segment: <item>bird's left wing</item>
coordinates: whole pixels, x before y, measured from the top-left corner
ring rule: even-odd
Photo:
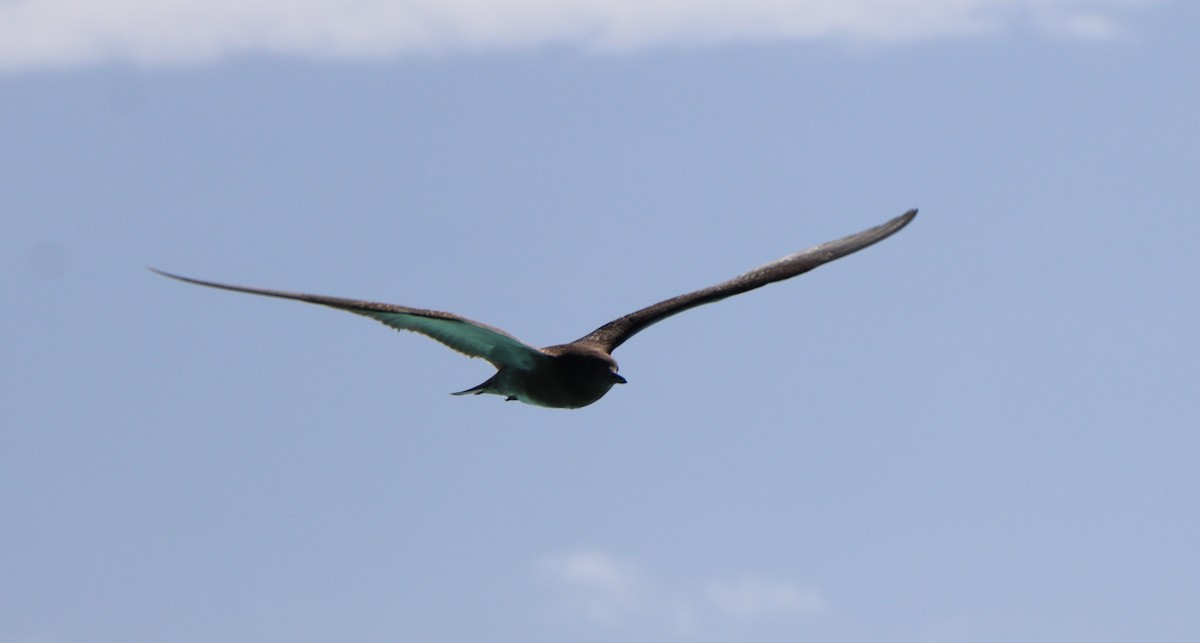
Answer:
[[[522,342],[502,330],[451,313],[373,302],[224,284],[185,277],[151,268],[157,274],[188,283],[239,292],[301,301],[326,306],[372,318],[394,328],[423,334],[463,354],[483,358],[497,367],[507,366],[526,370],[547,356],[539,350]]]
[[[677,313],[802,274],[819,266],[865,248],[890,236],[906,226],[918,213],[913,209],[882,224],[852,235],[791,254],[721,283],[660,302],[611,321],[576,341],[591,344],[610,352],[641,330]]]

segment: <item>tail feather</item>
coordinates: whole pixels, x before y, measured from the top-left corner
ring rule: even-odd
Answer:
[[[452,395],[458,396],[471,394],[478,395],[490,392],[491,387],[498,374],[497,373],[484,382],[474,387],[465,390],[452,393]]]
[[[468,389],[456,392],[452,392],[451,395],[458,396],[466,395],[470,394],[479,395],[484,393],[486,388],[486,381],[485,383]]]

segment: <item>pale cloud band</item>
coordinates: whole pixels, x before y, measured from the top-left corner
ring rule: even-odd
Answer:
[[[0,0],[0,69],[22,69],[120,62],[148,65],[197,64],[244,54],[265,54],[319,58],[373,58],[535,48],[554,44],[595,52],[626,52],[665,46],[700,46],[718,43],[799,40],[838,41],[870,45],[992,34],[1032,28],[1052,35],[1094,39],[1113,38],[1130,9],[1151,4],[1154,0],[291,0],[289,0]]]
[[[538,565],[539,575],[556,593],[555,613],[558,617],[612,630],[629,629],[660,631],[674,635],[684,635],[709,629],[715,625],[818,617],[827,614],[829,609],[823,597],[813,588],[787,580],[745,576],[732,580],[715,580],[694,584],[653,577],[632,562],[599,550],[578,550],[547,556]]]

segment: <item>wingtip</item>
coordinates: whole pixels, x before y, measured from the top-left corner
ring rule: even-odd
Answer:
[[[903,214],[896,217],[884,224],[882,227],[889,230],[889,234],[898,231],[910,223],[915,218],[918,213],[918,208],[911,208]]]
[[[152,266],[147,266],[147,270],[155,274],[168,278],[184,282],[195,282],[195,280],[162,270]]]

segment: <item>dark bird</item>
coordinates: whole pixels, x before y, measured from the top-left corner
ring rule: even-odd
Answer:
[[[879,242],[903,228],[918,214],[914,209],[879,226],[786,256],[721,283],[662,301],[613,320],[573,342],[538,349],[521,341],[504,331],[451,313],[366,301],[229,285],[184,277],[150,268],[156,273],[185,282],[234,291],[315,303],[372,318],[394,328],[422,333],[465,355],[486,359],[499,370],[482,384],[453,395],[490,393],[542,407],[579,408],[597,401],[617,383],[626,383],[610,353],[635,334],[672,315],[795,276]]]

